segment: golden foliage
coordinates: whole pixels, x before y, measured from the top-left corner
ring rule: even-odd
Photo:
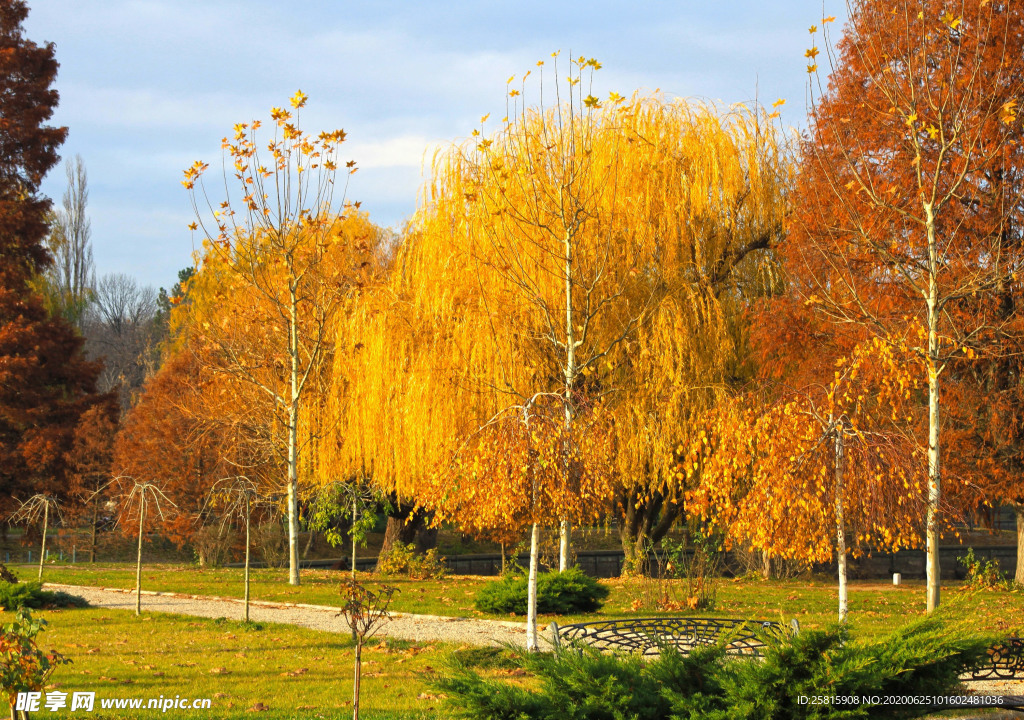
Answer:
[[[719,403],[737,354],[736,328],[743,297],[772,281],[772,263],[765,251],[778,239],[791,161],[764,113],[739,106],[724,114],[712,106],[648,96],[591,103],[580,101],[548,108],[513,105],[501,129],[486,138],[479,133],[435,157],[429,183],[386,288],[348,317],[336,348],[330,418],[338,423],[337,443],[323,450],[324,476],[357,472],[372,476],[379,485],[424,504],[476,531],[551,520],[553,511],[582,520],[606,511],[611,483],[642,483],[669,489],[677,483],[675,443],[695,417]]]

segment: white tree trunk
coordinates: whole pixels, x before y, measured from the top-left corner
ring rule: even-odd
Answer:
[[[838,619],[841,624],[846,621],[848,605],[847,570],[847,553],[845,539],[845,527],[843,498],[844,486],[844,429],[841,421],[835,428],[835,500],[836,526],[836,547],[838,578]]]
[[[570,520],[562,519],[559,526],[559,572],[564,571],[568,569],[570,556],[571,527]]]
[[[940,313],[938,298],[937,273],[939,265],[932,206],[927,202],[924,206],[926,216],[929,256],[929,294],[927,299],[928,363],[929,436],[928,443],[928,491],[926,521],[926,580],[927,612],[932,613],[940,604],[940,575],[938,518],[941,498],[941,474],[939,434],[940,426],[940,391],[939,376],[941,359],[938,332]]]
[[[136,582],[136,607],[135,612],[138,617],[141,613],[141,563],[143,536],[145,512],[145,492],[142,491],[140,505],[140,518],[138,536],[137,563]]]
[[[299,376],[298,310],[295,286],[294,281],[289,281],[290,305],[289,328],[290,391],[288,409],[288,499],[289,551],[289,585],[300,585],[298,535],[299,531],[297,474],[298,450]]]
[[[246,495],[245,502],[245,522],[246,526],[245,545],[244,595],[244,608],[245,622],[249,622],[250,618],[250,526],[251,514],[250,499]]]
[[[48,525],[49,501],[44,502],[44,519],[42,531],[42,538],[40,560],[38,574],[38,579],[42,581],[43,566],[46,555],[46,544]]]
[[[538,523],[533,523],[531,533],[531,544],[528,580],[527,615],[527,652],[537,652],[539,648],[538,643],[537,618],[537,584],[540,530]]]
[[[576,345],[572,291],[573,235],[567,230],[564,239],[564,268],[566,323],[566,362],[564,370],[565,385],[564,390],[564,422],[565,436],[563,440],[563,481],[567,489],[571,481],[571,450],[573,417],[572,394],[577,372],[575,353]],[[559,527],[559,571],[565,571],[568,567],[570,551],[570,541],[571,523],[567,517],[561,517]]]
[[[1024,503],[1019,502],[1014,504],[1016,517],[1017,539],[1017,563],[1015,575],[1015,582],[1020,585],[1024,585]]]

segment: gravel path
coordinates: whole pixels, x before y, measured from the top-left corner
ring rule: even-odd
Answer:
[[[437,641],[459,644],[496,645],[507,643],[525,646],[526,629],[523,623],[400,613],[392,613],[391,620],[382,626],[377,635],[399,638],[420,642]],[[250,601],[250,619],[255,622],[269,622],[296,625],[316,630],[346,634],[350,632],[335,607],[290,603]],[[212,618],[222,617],[238,620],[244,619],[244,605],[242,600],[149,591],[142,591],[143,611],[171,613]],[[84,598],[94,606],[115,609],[135,610],[135,590],[81,586],[46,583],[47,589],[59,589]]]

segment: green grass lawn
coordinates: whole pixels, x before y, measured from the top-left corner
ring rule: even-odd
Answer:
[[[602,611],[585,616],[542,617],[542,621],[573,622],[618,617],[660,615],[695,615],[789,621],[795,617],[803,627],[822,627],[836,618],[837,590],[833,579],[768,580],[744,578],[719,580],[716,607],[703,611],[651,612],[651,602],[639,607],[638,601],[649,600],[665,588],[650,580],[605,580],[612,592]],[[481,614],[473,606],[476,590],[494,578],[452,576],[441,580],[378,579],[360,572],[361,579],[372,585],[385,581],[400,588],[391,609],[402,612],[511,620],[523,619]],[[899,623],[924,614],[924,583],[912,581],[896,587],[883,581],[852,581],[850,589],[850,621],[854,631],[870,637],[886,631]],[[1024,592],[1020,589],[1004,591],[969,591],[958,583],[946,583],[942,602],[961,613],[975,618],[979,631],[1024,632]],[[202,569],[180,565],[158,565],[143,569],[143,589],[203,595],[238,597],[242,596],[242,571],[238,569]],[[286,570],[253,570],[252,599],[331,605],[338,603],[338,582],[348,574],[326,570],[304,570],[301,587],[288,586]],[[44,577],[48,582],[126,588],[134,588],[134,568],[126,565],[47,566]],[[678,584],[666,588],[677,597],[682,594]],[[26,576],[27,566],[18,566],[19,575]]]
[[[272,624],[250,631],[238,622],[149,613],[138,619],[128,611],[88,609],[42,612],[51,624],[40,644],[68,655],[75,663],[57,670],[52,682],[63,692],[95,691],[98,699],[175,697],[211,698],[211,710],[167,711],[95,710],[92,717],[127,718],[243,718],[328,718],[350,718],[353,648],[349,637]],[[424,681],[432,670],[441,669],[454,646],[437,643],[420,644],[390,640],[365,650],[363,709],[366,718],[446,718],[444,703]],[[835,618],[836,588],[827,579],[771,580],[721,579],[714,610],[659,613],[781,620],[798,619],[803,627],[821,627]],[[884,633],[925,612],[923,583],[912,583],[898,587],[877,581],[853,583],[850,594],[851,623],[856,636],[869,637]],[[1004,633],[1024,631],[1024,594],[1020,589],[973,591],[947,584],[943,597],[944,610],[971,619],[971,629]],[[472,605],[474,592],[491,578],[456,577],[429,581],[391,580],[401,589],[396,610],[465,616],[478,616]],[[144,588],[202,595],[238,596],[241,592],[241,572],[233,569],[199,570],[193,567],[162,565],[144,570]],[[254,597],[271,600],[328,604],[336,602],[338,581],[345,573],[307,570],[300,588],[288,587],[284,571],[262,570],[255,572]],[[542,617],[542,623],[655,614],[636,606],[638,601],[666,588],[654,581],[610,579],[611,595],[602,611],[582,618]],[[128,566],[47,567],[47,581],[118,587],[133,587],[134,571]],[[11,613],[0,613],[0,623],[9,621]],[[530,682],[532,678],[514,678],[514,682]]]
[[[68,693],[95,691],[96,710],[88,716],[104,718],[257,718],[351,718],[353,647],[350,637],[268,623],[258,630],[247,630],[241,623],[154,613],[137,618],[129,611],[83,609],[38,612],[51,624],[39,638],[42,648],[59,650],[74,661],[58,669],[52,679],[53,689]],[[364,648],[361,714],[370,719],[436,717],[442,703],[422,680],[436,667],[440,668],[453,647],[435,643],[418,645],[389,639]],[[160,697],[211,698],[210,710],[100,710],[100,699],[140,698],[146,701]],[[53,713],[43,709],[38,716],[75,716],[82,711]],[[10,622],[12,613],[0,613],[0,622]]]

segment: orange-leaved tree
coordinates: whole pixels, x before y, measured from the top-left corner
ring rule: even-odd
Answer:
[[[912,436],[918,381],[914,372],[918,360],[903,347],[874,338],[857,345],[849,356],[836,361],[832,378],[779,393],[754,392],[720,408],[686,452],[683,471],[699,477],[699,485],[687,495],[693,507],[724,530],[730,542],[743,542],[772,556],[821,563],[836,558],[839,582],[839,620],[845,620],[847,612],[847,555],[874,548],[893,550],[917,544],[921,529],[922,489],[926,481],[919,459],[920,452]]]
[[[881,339],[905,336],[907,327],[918,322],[926,331],[918,347],[928,384],[926,543],[927,608],[932,611],[941,601],[938,550],[942,493],[940,425],[940,382],[951,358],[964,353],[999,353],[1000,329],[1007,322],[989,307],[970,307],[969,299],[992,293],[1014,276],[1021,259],[1013,222],[1022,201],[1017,144],[1022,122],[1016,111],[1024,96],[1024,10],[1018,4],[968,0],[950,4],[938,0],[850,0],[850,21],[839,44],[826,46],[833,70],[826,89],[817,93],[811,105],[811,129],[803,147],[798,199],[786,254],[794,289],[825,315],[838,322],[858,324]],[[812,80],[817,77],[817,47],[807,50]]]
[[[308,97],[299,91],[291,100],[291,111],[275,107],[271,112],[273,135],[268,144],[258,138],[261,122],[236,124],[233,137],[223,139],[224,160],[223,179],[227,198],[213,201],[201,182],[208,165],[199,161],[186,171],[183,183],[190,192],[198,222],[191,225],[205,234],[200,271],[191,284],[194,339],[208,349],[219,371],[267,396],[283,426],[289,535],[289,583],[299,584],[299,471],[302,430],[300,424],[319,372],[326,366],[333,337],[332,321],[348,289],[358,284],[355,269],[334,267],[326,274],[323,266],[337,244],[349,238],[337,229],[338,219],[345,210],[345,187],[336,187],[340,148],[346,136],[341,129],[312,136],[302,132],[299,115]],[[217,308],[220,298],[231,296],[235,309],[252,308],[247,317],[231,318]],[[200,303],[197,291],[204,276],[215,291]],[[354,162],[349,161],[345,177],[355,171]],[[199,317],[207,309],[209,318]]]

